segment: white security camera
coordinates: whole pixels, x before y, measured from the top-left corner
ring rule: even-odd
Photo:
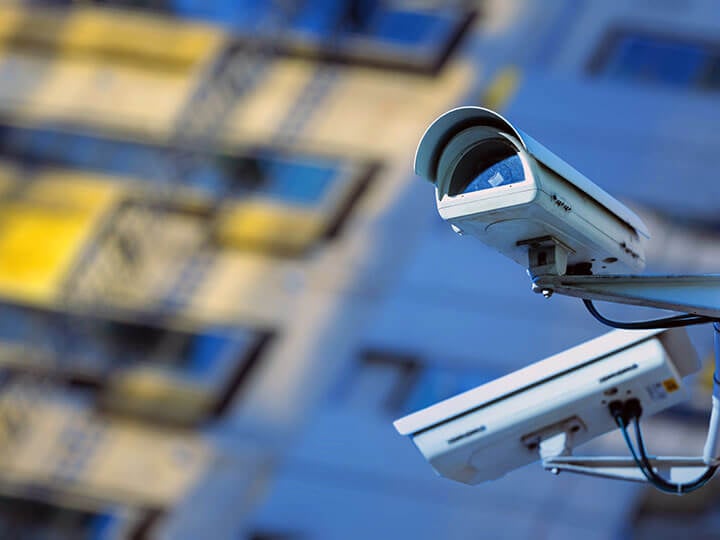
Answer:
[[[435,185],[437,206],[440,214],[459,234],[469,233],[528,268],[532,275],[597,274],[641,271],[645,263],[643,242],[649,236],[645,226],[637,215],[532,138],[515,128],[498,113],[479,107],[460,107],[445,113],[432,123],[423,136],[415,157],[415,172]]]
[[[400,434],[408,435],[439,475],[467,484],[475,484],[500,477],[512,470],[543,458],[567,454],[575,446],[617,428],[609,407],[624,400],[638,400],[644,415],[651,415],[677,404],[688,396],[682,378],[700,369],[698,357],[683,328],[668,330],[630,331],[616,330],[508,375],[400,419],[394,425]]]

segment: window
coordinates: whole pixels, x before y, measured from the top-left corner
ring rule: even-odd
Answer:
[[[5,496],[0,496],[0,538],[15,538],[69,540],[81,538],[106,539],[121,537],[138,538],[144,527],[158,513],[154,511],[137,512],[115,511],[110,507],[105,512],[97,509],[89,510],[59,506],[49,502]]]
[[[395,414],[403,409],[405,403],[410,395],[421,368],[420,359],[414,355],[391,351],[382,351],[370,350],[361,354],[360,360],[342,382],[339,394],[343,403],[353,408],[381,410],[391,414]]]
[[[332,0],[311,0],[292,22],[287,43],[288,51],[314,55],[325,60],[387,68],[422,72],[429,74],[436,73],[450,56],[475,17],[474,11],[459,7],[450,7],[431,9],[416,8],[373,0],[354,0],[343,2]]]
[[[372,350],[362,354],[359,362],[341,386],[339,393],[343,402],[352,407],[378,409],[393,415],[407,414],[432,405],[490,381],[502,374],[479,367],[466,367],[448,366],[439,361],[432,362],[412,354],[390,351],[378,351]]]
[[[295,31],[314,36],[320,41],[355,37],[377,41],[396,46],[421,47],[444,43],[452,29],[454,13],[448,10],[413,10],[400,6],[384,5],[376,0],[354,0],[342,2],[335,0],[310,0],[297,16],[292,26]]]
[[[268,148],[234,153],[219,151],[196,152],[189,156],[179,148],[128,140],[112,139],[91,134],[74,132],[58,127],[37,129],[0,124],[0,158],[19,163],[30,174],[39,168],[56,167],[93,171],[106,175],[105,181],[127,182],[136,188],[161,189],[172,183],[171,197],[179,202],[186,201],[195,207],[223,201],[216,209],[224,212],[219,217],[216,237],[224,246],[268,252],[280,256],[300,256],[320,241],[334,236],[340,229],[377,170],[377,164],[371,161],[295,153]]]
[[[342,164],[340,159],[286,155],[271,150],[259,151],[246,155],[238,155],[222,153],[198,153],[188,167],[184,167],[181,175],[177,165],[178,161],[187,158],[180,150],[169,147],[71,132],[58,128],[34,129],[5,125],[0,127],[0,156],[18,160],[30,167],[46,164],[73,168],[94,170],[99,172],[155,182],[171,181],[211,197],[241,196],[250,192],[264,193],[271,197],[295,203],[310,205],[321,201],[334,180],[338,179]]]
[[[203,0],[85,0],[84,4],[93,4],[97,6],[106,6],[145,11],[151,13],[159,13],[185,19],[198,19],[218,24],[233,29],[250,29],[259,21],[270,20],[275,3],[262,0],[215,0],[211,1]],[[50,0],[52,4],[67,6],[72,4],[72,0]]]
[[[308,0],[294,4],[282,14],[276,3],[259,0],[226,0],[209,2],[205,0],[87,0],[83,5],[118,7],[172,16],[182,20],[202,20],[217,25],[234,35],[242,42],[260,37],[281,43],[279,49],[294,54],[310,54],[327,59],[386,67],[434,72],[439,69],[469,27],[476,13],[466,7],[423,8],[375,0]],[[54,5],[71,6],[70,0],[51,0]]]
[[[589,69],[591,74],[609,79],[639,84],[652,84],[670,87],[703,90],[720,90],[720,43],[714,44],[672,36],[665,36],[648,32],[638,32],[621,30],[612,32],[602,45],[590,64]]]
[[[176,424],[192,424],[217,417],[223,413],[260,359],[271,337],[270,333],[246,328],[217,326],[197,328],[169,327],[145,322],[104,319],[9,305],[0,305],[0,362],[4,368],[16,373],[38,372],[53,380],[81,384],[95,389],[95,400],[104,411],[136,416],[149,421]]]
[[[498,373],[474,368],[462,368],[438,366],[427,366],[422,372],[404,404],[404,412],[410,413],[432,405],[440,401],[444,400],[488,382],[500,375]]]

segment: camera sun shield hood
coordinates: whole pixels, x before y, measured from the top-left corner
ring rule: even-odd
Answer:
[[[516,128],[500,114],[480,106],[463,106],[448,111],[435,120],[425,131],[416,151],[414,166],[416,174],[434,184],[437,180],[439,159],[443,151],[452,138],[464,130],[474,126],[482,126],[494,128],[517,139],[526,151],[541,164],[559,175],[624,221],[644,237],[649,238],[649,231],[643,222],[635,213],[592,182],[575,169],[528,135]]]

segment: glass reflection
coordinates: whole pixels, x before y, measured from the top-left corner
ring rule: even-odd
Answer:
[[[448,194],[452,196],[494,188],[500,186],[524,181],[525,179],[522,161],[515,147],[505,140],[490,139],[486,140],[472,148],[461,158],[454,170]]]
[[[523,169],[522,162],[519,156],[516,154],[512,156],[504,159],[488,168],[474,178],[463,191],[463,193],[468,193],[496,187],[517,182],[521,182],[525,179]]]

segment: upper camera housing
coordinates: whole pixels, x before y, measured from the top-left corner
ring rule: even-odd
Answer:
[[[527,268],[532,275],[595,274],[611,274],[641,271],[645,265],[644,244],[649,235],[646,227],[637,215],[528,135],[518,130],[499,114],[485,108],[465,106],[451,110],[433,122],[422,137],[415,158],[415,172],[435,185],[437,206],[440,214],[459,234],[470,233]]]

